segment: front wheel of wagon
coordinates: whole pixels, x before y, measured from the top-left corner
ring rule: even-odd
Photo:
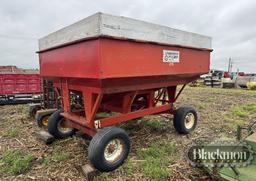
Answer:
[[[123,129],[117,127],[111,126],[113,127],[108,127],[104,128],[97,133],[92,139],[89,146],[88,153],[89,159],[90,161],[94,166],[96,168],[100,171],[105,172],[113,171],[114,170],[121,166],[128,156],[130,149],[130,142],[129,138],[127,134]]]
[[[197,113],[195,109],[191,107],[181,107],[177,109],[175,114],[174,115],[174,121],[173,119],[174,126],[177,132],[181,134],[188,134],[193,131],[196,127],[198,118]]]
[[[68,128],[63,126],[62,124],[65,118],[60,115],[60,113],[63,111],[59,110],[57,111],[56,111],[49,117],[48,122],[48,132],[56,138],[59,139],[65,138],[70,136],[74,135],[75,131],[75,129],[73,128]]]

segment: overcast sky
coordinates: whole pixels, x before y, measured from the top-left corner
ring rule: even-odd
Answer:
[[[228,65],[228,58],[231,57],[234,62],[233,70],[238,70],[248,72],[256,72],[256,0],[225,0],[221,1],[211,0],[167,0],[163,1],[153,0],[76,0],[0,0],[0,65],[16,65],[23,68],[38,68],[38,58],[36,52],[38,49],[38,39],[50,33],[97,12],[102,12],[134,18],[168,26],[183,30],[197,33],[207,35],[212,37],[212,45],[214,50],[211,57],[211,67],[226,70]]]

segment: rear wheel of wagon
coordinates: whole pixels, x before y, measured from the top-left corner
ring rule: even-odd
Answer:
[[[127,134],[123,129],[117,127],[111,126],[113,127],[108,127],[104,128],[97,133],[92,139],[90,143],[88,152],[90,162],[94,165],[94,167],[98,169],[99,171],[106,172],[112,171],[121,166],[126,159],[129,153],[130,149],[130,142],[129,138]]]
[[[65,138],[70,136],[74,135],[75,131],[75,129],[73,128],[68,128],[63,126],[62,124],[65,119],[59,114],[63,111],[59,110],[58,110],[51,115],[48,120],[48,132],[56,138],[59,139]]]
[[[174,117],[174,121],[173,119],[174,126],[177,132],[181,134],[188,134],[194,130],[196,128],[198,116],[197,117],[197,113],[195,109],[191,107],[181,107],[177,109],[175,114]]]

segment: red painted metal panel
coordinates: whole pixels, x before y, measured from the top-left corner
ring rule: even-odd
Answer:
[[[183,75],[184,78],[202,74],[208,72],[210,64],[210,50],[205,50],[156,44],[150,43],[103,38],[99,38],[94,40],[89,40],[75,44],[39,53],[40,59],[40,74],[45,77],[62,77],[85,78],[94,78],[99,79],[112,78],[135,77],[163,75]],[[180,62],[176,63],[169,63],[163,62],[163,50],[171,50],[180,52]]]
[[[0,73],[0,95],[3,90],[3,88],[1,87],[3,87],[2,83],[3,85],[2,81],[3,83],[3,77]]]
[[[198,75],[209,72],[210,60],[210,51],[205,50],[193,49],[163,45],[154,44],[150,43],[141,43],[130,41],[126,41],[106,39],[101,39],[101,56],[102,73],[103,71],[102,77],[105,78],[128,77],[134,77],[162,75],[184,75],[188,74],[187,78],[190,77],[190,74],[196,74]],[[163,50],[179,51],[180,59],[178,63],[171,63],[163,62]]]
[[[80,78],[78,77],[85,78],[98,78],[100,70],[99,61],[99,40],[91,40],[87,41],[60,48],[45,52],[39,53],[40,67],[40,75],[46,77],[71,77]]]
[[[0,94],[21,94],[38,93],[42,92],[41,87],[41,80],[39,74],[0,74]]]

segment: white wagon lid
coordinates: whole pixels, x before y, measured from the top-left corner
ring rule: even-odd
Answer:
[[[198,34],[175,29],[165,26],[155,24],[120,16],[116,16],[102,13],[97,13],[73,24],[50,34],[40,39],[39,40],[39,51],[45,50],[74,42],[85,39],[104,36],[123,39],[130,39],[138,41],[154,42],[155,43],[175,45],[187,47],[197,48],[204,49],[211,49],[211,39],[210,37]]]

